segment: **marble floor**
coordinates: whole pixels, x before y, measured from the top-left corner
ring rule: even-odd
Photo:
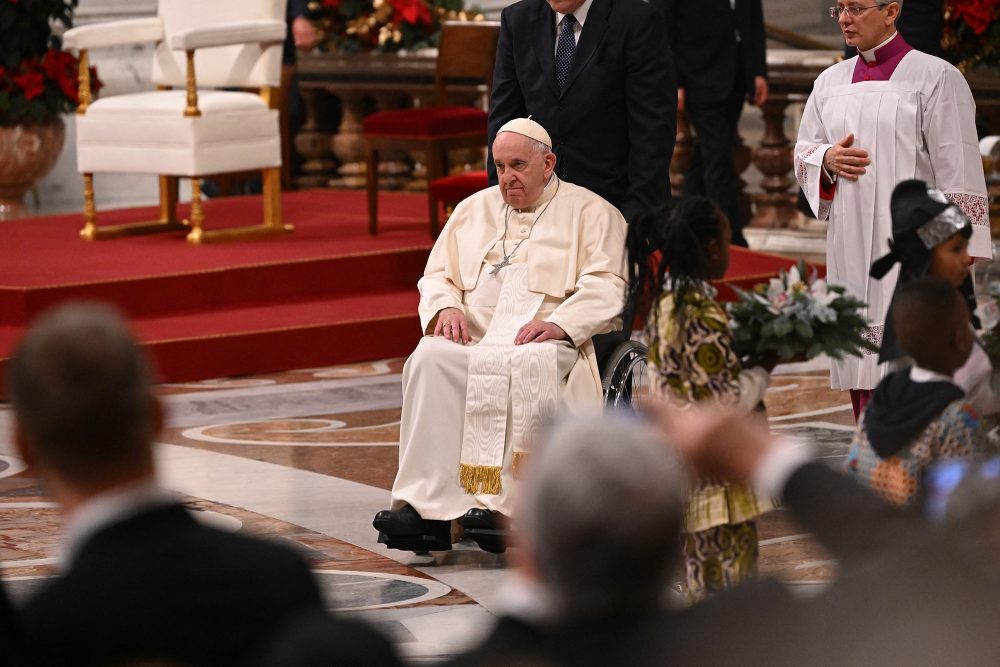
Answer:
[[[490,626],[507,571],[505,558],[480,551],[470,541],[429,557],[387,549],[377,543],[371,520],[376,511],[386,507],[396,467],[399,434],[401,359],[251,377],[159,386],[158,390],[167,405],[168,425],[156,446],[163,483],[183,497],[197,517],[226,529],[268,536],[294,546],[310,560],[332,609],[373,622],[396,642],[403,654],[422,662],[453,654],[477,640]],[[0,571],[15,600],[22,600],[53,573],[59,546],[60,518],[45,491],[14,454],[10,441],[10,406],[0,404]],[[830,391],[824,362],[805,365],[779,367],[766,400],[772,429],[813,440],[820,456],[834,466],[845,457],[854,426],[847,394]],[[761,571],[807,593],[835,577],[836,563],[779,508],[766,514],[760,523]]]

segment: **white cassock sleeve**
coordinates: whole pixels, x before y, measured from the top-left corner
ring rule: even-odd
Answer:
[[[821,183],[823,171],[823,159],[827,150],[834,145],[830,142],[840,140],[828,137],[822,122],[820,112],[817,105],[817,95],[811,94],[807,101],[801,122],[794,152],[794,166],[796,178],[800,187],[803,191],[817,220],[828,220],[831,200],[821,198]]]
[[[581,228],[582,237],[577,256],[578,276],[573,293],[554,310],[547,319],[564,330],[575,346],[579,347],[594,335],[621,329],[620,315],[624,305],[626,281],[625,276],[625,245],[626,225],[619,212],[602,202],[601,206],[590,207],[597,209],[594,219],[585,221]]]
[[[935,88],[931,93],[924,111],[924,139],[934,172],[934,184],[973,221],[973,235],[970,240],[969,254],[974,257],[992,257],[987,194],[983,166],[975,124],[975,102],[967,82],[961,72],[949,67],[942,74]]]
[[[464,311],[463,300],[463,291],[446,276],[445,265],[446,257],[455,245],[451,229],[446,225],[430,253],[423,277],[418,282],[420,300],[418,310],[424,335],[432,333],[437,313],[444,308],[453,307]]]

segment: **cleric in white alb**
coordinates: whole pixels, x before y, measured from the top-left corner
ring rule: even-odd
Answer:
[[[857,47],[860,55],[827,68],[817,79],[806,105],[795,149],[795,174],[817,218],[828,221],[827,265],[829,281],[842,284],[867,303],[871,340],[879,345],[898,269],[882,280],[868,278],[872,262],[888,252],[888,240],[892,234],[889,201],[896,183],[913,177],[933,184],[966,213],[974,225],[968,253],[974,257],[992,257],[985,182],[974,121],[975,104],[967,82],[956,68],[940,59],[912,49],[894,29],[902,2],[868,4],[841,0],[833,9],[848,44]],[[864,390],[872,390],[887,370],[879,367],[877,353],[847,358],[832,363],[831,387],[852,390],[856,412],[865,402]]]

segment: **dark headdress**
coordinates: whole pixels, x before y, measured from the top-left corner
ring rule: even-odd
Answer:
[[[890,252],[873,263],[870,272],[871,277],[882,279],[898,262],[900,266],[899,284],[926,276],[934,249],[946,240],[958,233],[968,238],[973,234],[971,222],[962,210],[949,201],[940,191],[919,180],[912,179],[900,182],[893,191],[890,203],[893,235],[889,242]],[[904,356],[896,340],[892,318],[894,304],[890,303],[886,318],[879,359],[880,363],[894,360]],[[959,288],[970,309],[970,319],[975,306],[975,299],[970,275]]]

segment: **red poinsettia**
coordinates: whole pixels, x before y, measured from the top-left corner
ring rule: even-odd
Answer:
[[[55,81],[64,95],[75,103],[78,103],[78,84],[77,80],[78,64],[77,59],[70,53],[50,48],[42,59],[42,66],[47,77]]]
[[[0,32],[0,62],[3,68],[0,72],[0,126],[51,122],[60,115],[73,112],[78,105],[78,61],[74,54],[62,51],[60,33],[72,26],[73,13],[79,0],[0,0],[0,26],[5,26]]]
[[[996,0],[960,0],[954,3],[955,14],[967,23],[976,35],[982,35],[989,27],[991,22],[997,18],[998,10],[1000,10],[1000,3]]]
[[[430,25],[432,20],[432,16],[430,8],[424,0],[388,0],[389,4],[393,7],[394,13],[393,20],[414,25]]]
[[[944,34],[942,44],[950,59],[963,70],[978,67],[995,68],[1000,67],[1000,0],[946,0]]]
[[[25,99],[30,101],[44,94],[45,90],[45,78],[42,72],[35,70],[29,70],[13,78],[15,84],[22,89]]]

